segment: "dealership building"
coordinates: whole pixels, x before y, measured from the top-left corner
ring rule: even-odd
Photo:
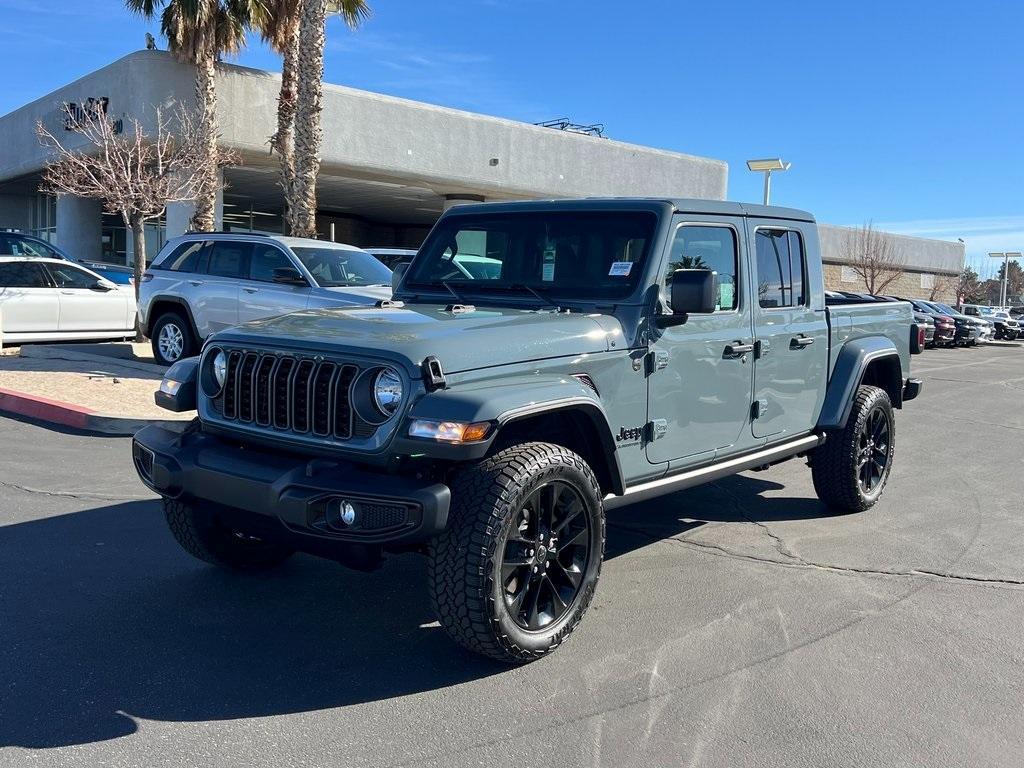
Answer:
[[[723,161],[650,148],[571,131],[528,124],[325,84],[321,175],[318,182],[318,230],[321,237],[366,247],[417,247],[442,211],[460,202],[592,196],[645,196],[726,200],[729,166]],[[64,129],[65,103],[95,109],[100,105],[114,119],[136,118],[151,130],[156,108],[190,103],[193,96],[193,70],[162,51],[137,51],[0,118],[0,229],[18,229],[44,237],[78,258],[123,263],[132,262],[131,239],[119,217],[104,213],[99,201],[42,194],[39,187],[49,152],[36,138],[35,125],[40,120],[55,134]],[[282,232],[282,199],[276,157],[270,154],[268,139],[275,130],[279,75],[231,65],[220,65],[218,76],[218,113],[221,142],[238,156],[238,164],[223,170],[225,187],[217,206],[218,228],[234,231]],[[963,266],[963,244],[898,237],[905,264],[899,291],[923,297],[950,282]],[[842,260],[847,229],[823,226],[822,240],[828,286],[857,291],[859,282]],[[190,204],[171,204],[162,219],[147,226],[147,252],[154,255],[165,240],[185,232],[191,213]],[[74,147],[77,136],[67,130],[67,142]]]

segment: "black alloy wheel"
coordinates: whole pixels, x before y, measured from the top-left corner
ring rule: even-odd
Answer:
[[[539,487],[525,500],[504,543],[500,578],[507,610],[517,625],[526,631],[539,631],[564,616],[578,597],[591,554],[591,535],[589,517],[585,512],[583,499],[577,490],[565,482],[554,480]]]
[[[861,429],[859,445],[858,468],[858,480],[864,494],[871,494],[885,477],[889,461],[889,443],[891,432],[890,413],[880,406],[876,406],[869,414]]]

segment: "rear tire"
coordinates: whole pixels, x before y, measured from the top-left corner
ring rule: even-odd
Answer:
[[[891,470],[895,447],[895,425],[891,403],[885,390],[872,386],[863,385],[858,388],[845,428],[828,432],[827,441],[813,452],[811,462],[813,483],[819,499],[832,509],[848,512],[858,512],[866,510],[875,504],[883,491]]]
[[[454,641],[473,651],[507,663],[520,664],[533,661],[553,651],[574,631],[590,604],[599,578],[605,543],[605,522],[600,486],[591,468],[576,454],[560,445],[536,442],[510,446],[459,472],[452,484],[452,506],[447,529],[430,544],[428,571],[430,593],[440,624]]]
[[[222,567],[235,570],[265,570],[278,566],[293,554],[293,550],[278,544],[247,535],[223,524],[216,515],[193,504],[182,501],[164,498],[163,505],[166,519],[171,532],[183,549],[197,559]]]
[[[197,351],[197,345],[189,323],[181,314],[171,311],[161,315],[152,326],[151,343],[154,358],[158,363],[169,366],[181,359],[195,355]]]

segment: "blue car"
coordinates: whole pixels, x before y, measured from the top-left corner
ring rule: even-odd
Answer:
[[[132,267],[76,259],[46,241],[36,237],[18,232],[0,232],[0,255],[52,258],[57,258],[80,264],[113,282],[122,285],[130,285],[134,283]]]

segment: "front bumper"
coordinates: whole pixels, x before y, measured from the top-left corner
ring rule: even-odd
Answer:
[[[220,439],[197,431],[181,433],[156,425],[143,428],[133,439],[133,458],[140,480],[163,497],[209,503],[238,518],[247,518],[259,531],[278,534],[296,549],[326,556],[331,545],[360,544],[380,545],[409,544],[427,541],[446,527],[451,494],[447,485],[366,470],[349,463],[273,452]],[[355,525],[344,525],[332,511],[342,499],[351,503],[358,512]]]

